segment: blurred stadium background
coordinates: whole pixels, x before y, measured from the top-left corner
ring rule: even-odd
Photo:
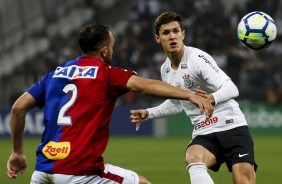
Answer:
[[[82,25],[97,21],[111,26],[116,38],[116,42],[112,65],[134,70],[141,76],[151,78],[160,79],[159,69],[165,57],[161,47],[155,43],[153,26],[155,18],[163,11],[176,11],[185,18],[186,37],[185,44],[201,48],[209,53],[214,57],[218,64],[233,80],[238,87],[241,95],[237,98],[245,114],[252,132],[258,145],[256,152],[260,159],[266,154],[268,150],[280,153],[275,155],[273,164],[282,162],[282,146],[280,141],[282,137],[282,24],[282,3],[278,0],[170,0],[46,0],[0,0],[0,129],[0,139],[2,139],[0,153],[0,182],[5,173],[5,164],[7,156],[2,146],[9,147],[9,143],[5,143],[10,134],[9,121],[9,115],[10,109],[15,100],[31,85],[38,80],[47,72],[54,69],[58,64],[77,57],[80,53],[77,44],[77,37],[79,29]],[[160,142],[149,144],[149,151],[159,145],[164,146],[168,150],[171,145],[182,140],[179,159],[184,163],[182,152],[191,135],[192,127],[189,121],[184,114],[167,118],[152,121],[143,125],[141,131],[137,133],[129,118],[129,110],[158,104],[163,100],[138,94],[129,93],[119,98],[111,123],[111,133],[114,141],[125,143],[124,149],[131,146],[130,140],[134,135],[139,140],[145,142],[159,138]],[[266,50],[258,52],[247,50],[238,42],[236,31],[238,22],[247,13],[256,10],[263,11],[271,16],[276,22],[278,35],[276,40],[272,46]],[[43,129],[41,110],[37,109],[28,114],[25,134],[33,138],[36,142]],[[261,178],[265,177],[278,176],[274,167],[259,165],[263,168],[269,168]],[[271,141],[274,145],[276,139],[278,146],[273,149],[268,147]],[[269,182],[265,178],[264,182],[258,181],[258,183],[275,183],[279,181]],[[160,144],[164,138],[168,144]],[[165,168],[161,170],[155,169],[155,172],[163,172]],[[181,164],[181,168],[181,172],[186,172]],[[125,137],[122,142],[118,136]],[[154,164],[154,159],[147,164]],[[165,156],[174,157],[172,153]],[[278,165],[279,170],[281,174],[282,168]],[[150,155],[144,150],[144,155]],[[143,157],[142,153],[136,159]],[[226,175],[229,179],[231,184],[230,175]],[[163,158],[164,163],[168,158]],[[186,137],[179,139],[174,137]],[[141,146],[147,146],[146,142]],[[33,145],[32,150],[37,145]]]

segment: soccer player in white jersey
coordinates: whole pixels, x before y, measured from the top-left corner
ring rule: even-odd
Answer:
[[[218,171],[222,163],[226,163],[227,167],[232,174],[234,184],[254,184],[256,166],[254,158],[254,145],[253,140],[250,134],[246,120],[236,101],[233,99],[239,95],[237,87],[232,81],[217,65],[213,58],[208,54],[200,49],[184,45],[185,30],[184,30],[181,16],[173,12],[164,12],[155,20],[155,39],[157,43],[161,44],[167,57],[161,68],[161,76],[163,81],[177,87],[194,92],[199,95],[206,97],[214,106],[214,113],[210,118],[206,118],[195,105],[188,101],[168,99],[156,107],[145,109],[131,110],[131,116],[132,122],[136,124],[138,130],[141,122],[145,121],[146,119],[159,118],[177,114],[184,110],[194,126],[192,137],[192,141],[187,146],[185,159],[187,164],[187,170],[190,175],[191,184],[212,184],[214,183],[207,171],[207,169]]]

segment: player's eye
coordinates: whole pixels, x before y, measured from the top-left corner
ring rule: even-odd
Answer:
[[[167,35],[171,32],[169,31],[163,31],[162,33],[163,35]]]
[[[175,34],[180,32],[181,31],[177,28],[178,29],[174,29],[173,31]]]

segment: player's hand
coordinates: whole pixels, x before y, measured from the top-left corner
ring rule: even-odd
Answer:
[[[207,119],[211,117],[212,116],[214,107],[213,106],[209,100],[206,98],[208,98],[204,93],[198,94],[196,93],[198,92],[191,94],[193,95],[190,99],[191,102],[195,104],[199,107],[202,114],[206,114],[205,115]]]
[[[147,110],[143,109],[139,109],[137,110],[131,110],[130,112],[131,114],[130,119],[131,117],[131,122],[136,124],[136,131],[139,131],[141,123],[145,121],[146,120],[147,120],[149,114]]]
[[[213,106],[215,103],[214,98],[212,94],[209,94],[205,91],[200,88],[200,86],[197,86],[196,90],[196,94],[204,98],[206,98]]]
[[[24,154],[20,154],[12,153],[10,156],[9,160],[7,162],[7,174],[9,178],[16,179],[16,178],[18,174],[19,173],[23,174],[25,171],[27,167],[27,162],[26,158]]]
[[[205,98],[207,98],[207,92],[201,89],[200,86],[197,86],[196,89],[196,94]]]

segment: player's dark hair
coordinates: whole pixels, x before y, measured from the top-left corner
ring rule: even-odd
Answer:
[[[171,23],[169,22],[177,21],[179,24],[181,29],[183,30],[184,28],[182,21],[183,20],[181,16],[178,14],[174,12],[165,12],[158,16],[155,22],[155,34],[158,35],[159,35],[159,31],[161,26],[164,24]]]
[[[98,50],[103,46],[107,46],[107,45],[110,41],[110,35],[109,33],[110,29],[108,26],[102,25],[98,23],[94,23],[85,26],[80,29],[79,36],[79,43],[82,53],[90,54]]]

